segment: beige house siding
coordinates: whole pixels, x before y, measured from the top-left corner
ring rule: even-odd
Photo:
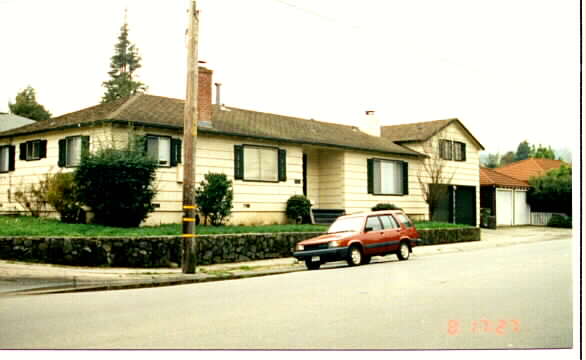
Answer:
[[[307,197],[311,202],[313,208],[321,208],[320,199],[320,185],[320,156],[321,152],[317,149],[305,148],[304,147],[303,152],[307,157]]]
[[[344,175],[345,171],[344,162],[344,152],[342,151],[320,150],[320,154],[318,159],[319,175],[319,208],[328,209],[344,209],[344,204],[343,194],[344,190]]]
[[[344,174],[345,179],[344,196],[345,202],[344,207],[347,213],[354,213],[368,211],[378,203],[391,203],[405,210],[405,212],[415,217],[422,218],[427,217],[428,213],[428,209],[423,199],[421,189],[414,174],[416,174],[420,166],[420,161],[411,158],[401,157],[380,156],[375,154],[351,152],[346,152],[344,159],[344,166],[346,170]],[[408,181],[409,193],[406,195],[378,195],[368,194],[367,171],[367,159],[371,158],[408,161],[409,167],[409,174]]]

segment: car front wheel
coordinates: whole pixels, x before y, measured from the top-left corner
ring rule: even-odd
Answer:
[[[312,262],[311,259],[306,259],[305,262],[306,266],[308,270],[316,270],[320,268],[320,262]]]
[[[408,260],[410,255],[410,250],[408,244],[405,242],[401,242],[400,247],[397,253],[397,258],[398,256],[399,260]]]
[[[351,246],[349,250],[348,257],[347,261],[349,266],[357,266],[361,264],[363,259],[363,255],[361,249],[357,246]]]

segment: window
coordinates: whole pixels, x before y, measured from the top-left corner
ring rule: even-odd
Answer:
[[[10,145],[0,146],[0,173],[6,173],[4,172],[14,171],[15,167],[15,147]]]
[[[239,179],[247,181],[274,182],[286,181],[286,150],[274,147],[247,145],[236,145],[234,149],[235,153],[234,159],[235,179]]]
[[[378,216],[370,216],[372,217],[368,217],[366,222],[365,227],[366,229],[370,228],[369,232],[370,231],[382,230],[382,226]]]
[[[408,228],[412,227],[413,225],[411,221],[408,217],[403,214],[398,214],[396,215],[400,222],[402,223]]]
[[[368,186],[368,193],[376,195],[404,195],[408,194],[408,163],[403,161],[376,159],[368,159],[367,164]]]
[[[394,219],[389,215],[381,215],[380,218],[384,229],[395,229],[400,227]]]
[[[445,160],[466,161],[466,148],[465,143],[455,141],[447,140],[440,140],[440,158]]]
[[[181,163],[181,139],[173,139],[169,136],[147,135],[145,144],[147,155],[158,161],[159,166],[168,167],[176,166],[177,164]]]
[[[47,140],[34,140],[20,144],[20,152],[19,159],[27,161],[38,160],[46,157],[46,152]]]
[[[58,165],[61,167],[74,167],[79,165],[83,153],[89,151],[89,136],[73,136],[63,139],[59,139],[59,158]]]

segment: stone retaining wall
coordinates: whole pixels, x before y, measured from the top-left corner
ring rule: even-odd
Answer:
[[[86,238],[72,237],[0,237],[0,259],[84,266],[138,267],[143,268],[168,267],[177,267],[181,264],[182,238],[174,236],[164,236],[160,237],[131,238],[113,237],[90,237]],[[198,264],[203,265],[286,257],[290,257],[292,249],[297,242],[321,234],[320,233],[286,233],[207,235],[198,236]],[[480,229],[476,228],[463,229],[419,230],[424,245],[480,240]]]

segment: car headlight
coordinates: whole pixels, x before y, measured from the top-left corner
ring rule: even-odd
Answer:
[[[338,241],[331,241],[328,243],[328,247],[331,248],[339,247],[340,246],[340,242]]]
[[[302,251],[304,250],[304,246],[301,244],[297,244],[296,246],[296,250],[298,251]]]

